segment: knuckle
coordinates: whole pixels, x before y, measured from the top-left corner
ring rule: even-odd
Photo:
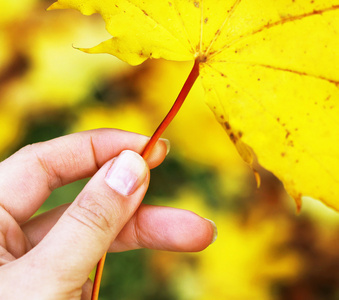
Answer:
[[[81,196],[76,199],[73,207],[69,211],[69,216],[86,226],[95,231],[101,231],[105,232],[110,231],[113,226],[114,215],[112,207],[108,204],[112,201],[109,196],[92,191],[84,191]]]
[[[137,211],[134,218],[133,235],[132,235],[134,239],[136,244],[140,247],[142,248],[144,244],[143,239],[142,225],[141,227],[140,224],[140,215],[139,211]]]
[[[58,167],[53,167],[55,162],[51,163],[49,160],[49,156],[46,156],[45,153],[46,149],[48,152],[51,150],[46,143],[42,142],[33,144],[27,145],[20,150],[19,149],[19,153],[29,156],[33,158],[32,162],[39,167],[39,168],[45,176],[47,185],[50,191],[52,191],[58,187],[63,185],[63,182],[57,171]]]
[[[38,143],[28,144],[24,146],[20,149],[17,152],[18,155],[29,156],[33,155],[37,155],[37,154],[44,143],[45,142],[36,142]]]
[[[135,248],[151,248],[152,246],[151,240],[152,241],[154,237],[151,236],[150,232],[144,230],[142,214],[141,213],[142,210],[138,210],[135,214],[133,220],[134,221],[132,234],[135,244],[137,247]]]

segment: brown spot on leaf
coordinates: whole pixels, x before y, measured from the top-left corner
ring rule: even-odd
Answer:
[[[143,12],[145,16],[148,16],[148,13],[144,10],[141,11]]]
[[[235,135],[231,132],[229,135],[230,138],[233,143],[236,143],[237,141],[237,139]]]
[[[206,17],[204,20],[205,25],[208,21],[208,18]]]
[[[230,130],[231,128],[230,124],[228,124],[230,123],[226,121],[225,123],[224,123],[227,130]]]
[[[198,8],[200,7],[198,6],[200,6],[198,1],[195,1],[194,4],[195,7]]]
[[[244,135],[243,134],[240,130],[238,133],[238,137],[240,138]]]
[[[286,131],[285,139],[289,139],[287,138],[289,137],[291,133],[287,130]]]
[[[283,151],[281,154],[281,157],[285,157],[286,155],[285,151],[284,153]]]
[[[171,8],[172,4],[171,1],[170,3],[169,1],[168,3]]]

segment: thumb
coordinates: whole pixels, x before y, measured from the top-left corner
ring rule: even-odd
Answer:
[[[139,206],[147,190],[149,179],[149,169],[143,158],[133,151],[125,150],[117,157],[103,166],[88,183],[83,190],[65,212],[56,224],[41,242],[27,254],[28,258],[34,261],[34,268],[42,272],[42,281],[49,280],[49,282],[44,283],[52,289],[56,286],[58,294],[75,288],[80,288],[86,281],[91,271],[127,222],[133,215]]]

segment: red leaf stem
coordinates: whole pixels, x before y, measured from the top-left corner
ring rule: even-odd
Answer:
[[[153,134],[151,138],[144,149],[141,155],[145,159],[147,159],[151,152],[151,151],[158,140],[178,112],[186,98],[194,83],[199,75],[199,60],[197,59],[194,64],[194,65],[179,94],[171,109]]]

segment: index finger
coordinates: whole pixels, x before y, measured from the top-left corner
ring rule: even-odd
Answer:
[[[18,223],[22,223],[32,216],[47,198],[54,189],[77,180],[91,176],[107,161],[116,156],[123,150],[132,150],[140,153],[148,141],[149,137],[133,133],[115,129],[97,129],[88,131],[68,135],[48,141],[27,146],[23,148],[7,159],[0,164],[0,205],[10,213],[15,218]],[[167,152],[167,148],[165,142],[159,141],[153,151],[147,162],[151,169],[161,163]]]

